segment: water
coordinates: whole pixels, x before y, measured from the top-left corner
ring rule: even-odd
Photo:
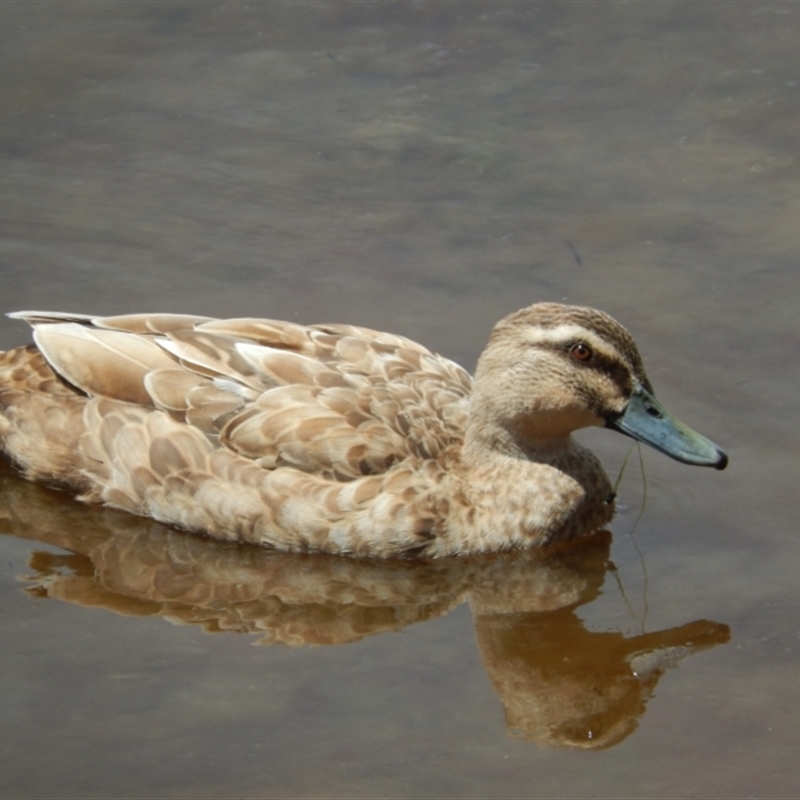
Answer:
[[[626,471],[608,567],[602,550],[589,566],[505,574],[341,574],[333,564],[226,551],[111,512],[89,509],[2,471],[0,569],[0,795],[7,797],[795,796],[798,788],[798,592],[796,370],[800,192],[796,146],[800,109],[800,11],[793,3],[145,3],[19,3],[0,6],[0,197],[2,309],[39,308],[114,313],[149,310],[357,323],[405,334],[471,367],[498,317],[538,299],[586,303],[610,312],[634,332],[659,395],[673,412],[727,449],[732,463],[725,473],[692,469],[646,451],[646,509],[635,456]],[[624,438],[600,430],[585,436],[614,476],[628,449]],[[603,749],[566,749],[568,739],[614,729]],[[26,341],[27,330],[3,319],[0,348]],[[592,686],[619,711],[592,718]],[[589,727],[563,721],[570,703],[585,710]],[[552,666],[567,652],[575,669]]]

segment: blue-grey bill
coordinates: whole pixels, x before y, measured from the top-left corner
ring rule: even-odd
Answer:
[[[669,413],[655,397],[642,386],[637,386],[624,412],[620,416],[607,420],[607,427],[611,428],[649,445],[675,459],[688,464],[713,467],[722,470],[727,466],[728,456],[710,440],[693,430]]]

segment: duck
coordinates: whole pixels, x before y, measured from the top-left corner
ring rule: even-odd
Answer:
[[[33,327],[33,343],[0,353],[0,450],[27,478],[68,489],[84,502],[102,504],[222,541],[256,544],[286,552],[318,552],[364,558],[432,558],[519,550],[582,538],[606,526],[614,515],[615,492],[598,458],[571,435],[578,429],[596,426],[618,431],[687,464],[725,469],[729,458],[718,446],[671,415],[656,397],[631,333],[609,315],[593,308],[544,302],[511,313],[494,326],[473,377],[458,364],[403,336],[345,324],[311,324],[255,318],[222,319],[170,313],[145,313],[103,317],[71,313],[23,311],[8,315]]]

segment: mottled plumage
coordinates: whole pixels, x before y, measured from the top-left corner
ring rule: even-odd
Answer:
[[[302,325],[262,319],[219,320],[171,314],[145,314],[105,317],[39,312],[13,313],[33,325],[35,344],[0,354],[0,446],[29,478],[68,486],[87,501],[102,503],[225,540],[253,542],[289,551],[321,551],[362,556],[433,556],[523,548],[583,535],[607,523],[613,514],[612,488],[596,457],[570,439],[573,429],[605,424],[646,440],[681,460],[723,467],[727,459],[716,447],[684,427],[682,452],[628,421],[627,407],[656,402],[631,335],[605,313],[585,308],[540,303],[511,315],[496,325],[473,380],[460,366],[403,337],[345,325]]]

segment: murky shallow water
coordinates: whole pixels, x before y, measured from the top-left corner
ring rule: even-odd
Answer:
[[[497,318],[536,299],[567,300],[604,308],[633,329],[661,398],[683,418],[727,448],[733,461],[724,474],[693,470],[646,452],[647,510],[629,538],[642,502],[641,480],[629,464],[610,554],[618,573],[586,569],[594,587],[575,612],[538,615],[528,599],[511,614],[489,614],[463,576],[439,589],[424,575],[426,604],[366,601],[371,611],[331,605],[331,576],[318,576],[282,606],[211,600],[178,603],[174,593],[221,582],[218,551],[206,556],[204,580],[176,571],[174,534],[108,512],[85,509],[2,471],[0,614],[0,796],[486,796],[795,796],[798,785],[798,539],[796,531],[796,373],[800,190],[796,153],[800,116],[800,11],[793,3],[113,3],[2,4],[0,172],[2,309],[45,308],[112,313],[150,309],[357,323],[409,335],[471,367]],[[601,750],[564,750],[550,696],[589,706],[581,690],[601,682],[601,694],[629,699],[621,742]],[[645,629],[654,636],[636,663],[641,691],[607,659]],[[559,632],[604,670],[563,673],[542,659],[560,651]],[[352,643],[323,647],[251,646],[253,628],[298,643],[308,634]],[[145,552],[159,579],[144,589],[107,566],[117,546],[120,562],[149,575],[133,555]],[[586,435],[614,475],[628,444],[608,432]],[[691,655],[679,631],[700,619],[713,627],[684,629],[717,645]],[[0,347],[21,343],[28,332],[2,320]],[[349,577],[350,585],[384,586],[386,578]]]

